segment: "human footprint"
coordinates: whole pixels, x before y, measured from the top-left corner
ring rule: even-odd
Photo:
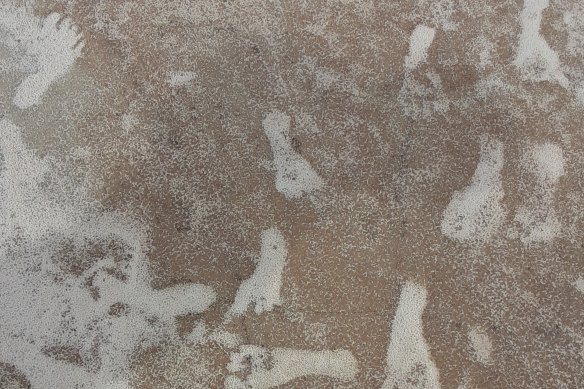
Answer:
[[[26,77],[18,86],[13,100],[16,106],[22,109],[38,104],[43,95],[54,82],[66,74],[80,55],[84,45],[80,34],[78,34],[77,29],[68,18],[62,18],[58,13],[52,13],[45,18],[41,25],[40,21],[36,21],[35,27],[25,29],[16,36],[23,41],[26,54],[36,60],[36,72]]]
[[[426,305],[427,293],[425,287],[409,282],[403,287],[397,309],[392,323],[390,339],[386,360],[386,378],[381,389],[439,389],[439,372],[429,353],[429,349],[423,334],[422,316]]]
[[[266,389],[279,386],[301,377],[308,376],[325,376],[344,381],[352,380],[357,372],[357,361],[349,350],[331,350],[315,351],[280,348],[268,349],[252,345],[242,345],[238,351],[231,354],[227,368],[230,374],[225,381],[225,389]]]
[[[523,230],[519,239],[525,244],[548,241],[557,236],[561,230],[561,226],[552,206],[558,181],[564,174],[564,162],[563,153],[560,147],[550,142],[536,145],[525,154],[522,165],[537,179],[537,188],[527,200],[519,209],[514,219],[521,224]]]
[[[430,68],[424,68],[423,65],[427,62],[428,52],[434,40],[436,33],[434,28],[420,24],[415,27],[410,36],[408,53],[404,60],[404,66],[405,72],[402,87],[399,93],[399,100],[407,116],[414,117],[428,117],[437,112],[444,113],[448,111],[450,103],[444,92],[440,75],[435,71]]]
[[[544,11],[549,5],[549,0],[525,0],[523,3],[523,9],[521,13],[521,32],[519,38],[519,46],[513,64],[520,69],[525,78],[537,81],[555,81],[563,87],[569,90],[569,82],[561,69],[561,63],[558,55],[549,45],[540,32],[541,24]]]
[[[442,233],[450,238],[461,242],[476,241],[486,241],[498,229],[505,217],[505,212],[501,204],[504,194],[501,179],[501,175],[504,159],[502,142],[483,138],[481,142],[480,159],[470,183],[467,187],[454,193],[450,202],[444,212],[441,227]]]
[[[308,162],[303,158],[293,149],[291,140],[289,134],[290,123],[291,119],[288,115],[280,111],[275,111],[266,115],[263,121],[264,132],[268,138],[273,153],[274,163],[276,170],[276,189],[288,199],[295,199],[320,188],[323,184],[322,180]]]
[[[271,228],[262,232],[262,242],[260,258],[254,273],[250,278],[242,282],[238,290],[233,304],[227,313],[227,317],[238,316],[245,312],[250,304],[254,304],[256,313],[261,313],[265,311],[270,311],[275,306],[281,304],[280,293],[282,282],[282,274],[285,266],[287,254],[287,247],[283,236],[279,230],[275,228]]]

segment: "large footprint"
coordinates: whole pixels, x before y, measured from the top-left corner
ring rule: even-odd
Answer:
[[[559,56],[549,45],[540,32],[540,27],[544,10],[549,6],[549,0],[524,0],[523,9],[521,13],[521,31],[519,39],[519,46],[513,63],[522,73],[525,78],[537,81],[547,81],[556,82],[566,89],[570,88],[569,82],[561,69]]]

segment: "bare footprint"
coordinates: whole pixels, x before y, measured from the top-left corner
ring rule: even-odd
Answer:
[[[250,304],[254,304],[256,314],[266,311],[270,311],[275,306],[281,304],[280,293],[282,282],[282,274],[286,263],[287,251],[286,243],[283,236],[280,231],[275,228],[271,228],[262,232],[262,242],[260,258],[255,271],[250,278],[242,282],[238,290],[233,304],[227,314],[228,318],[232,316],[238,316],[244,313],[248,308]]]
[[[428,117],[436,113],[445,113],[449,108],[450,103],[444,92],[440,75],[432,69],[420,69],[427,60],[429,50],[435,37],[436,29],[421,24],[416,26],[410,36],[408,55],[405,57],[404,64],[405,71],[403,83],[399,93],[399,100],[404,110],[406,115],[413,117]]]
[[[537,187],[532,194],[518,210],[515,219],[522,227],[520,238],[522,242],[526,244],[549,241],[558,236],[561,230],[561,225],[553,208],[554,196],[559,179],[564,175],[564,162],[563,153],[560,147],[551,143],[543,143],[535,146],[525,154],[522,164],[528,172],[534,175],[537,181]]]
[[[263,121],[264,132],[268,138],[273,153],[274,163],[276,170],[276,189],[288,199],[295,199],[322,187],[323,181],[309,163],[294,150],[289,134],[290,124],[291,119],[288,115],[280,111],[275,111],[266,115]]]
[[[521,14],[521,32],[519,38],[519,46],[513,64],[520,69],[525,78],[537,81],[555,81],[563,87],[569,89],[569,82],[561,69],[559,56],[549,45],[540,32],[540,27],[544,10],[549,6],[549,0],[525,0]]]
[[[386,361],[386,378],[381,389],[436,389],[440,387],[438,370],[431,358],[428,347],[423,335],[422,315],[426,304],[427,293],[425,287],[409,282],[404,285],[401,293],[399,303],[392,324],[390,339]]]
[[[313,351],[282,348],[276,348],[269,350],[261,347],[250,345],[240,346],[240,351],[231,354],[231,360],[227,367],[230,373],[225,382],[225,389],[263,389],[274,388],[304,376],[325,376],[344,381],[352,380],[357,372],[357,361],[349,350],[335,350]]]
[[[502,142],[483,138],[481,142],[480,160],[469,185],[464,189],[454,193],[450,202],[444,212],[441,227],[442,233],[451,239],[463,242],[475,241],[484,242],[497,230],[504,220],[505,212],[501,204],[502,199],[504,194],[501,181],[501,173],[504,159]]]

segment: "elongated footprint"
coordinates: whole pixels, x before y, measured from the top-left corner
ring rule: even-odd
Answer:
[[[288,199],[295,199],[322,187],[323,181],[310,164],[293,149],[289,133],[291,119],[288,115],[280,111],[273,111],[265,116],[263,124],[264,131],[269,140],[273,155],[276,172],[276,189]]]
[[[441,227],[442,233],[451,239],[461,242],[485,242],[495,233],[504,220],[506,212],[501,204],[504,194],[501,181],[501,172],[504,160],[503,145],[500,141],[483,138],[481,144],[480,159],[470,183],[467,187],[454,193],[450,202],[444,212]]]
[[[427,292],[425,288],[409,281],[402,289],[398,306],[392,323],[390,339],[386,360],[386,378],[381,389],[435,389],[439,388],[439,372],[431,358],[428,347],[423,334],[422,315],[426,305]]]

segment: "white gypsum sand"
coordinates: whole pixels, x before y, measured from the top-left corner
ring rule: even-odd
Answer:
[[[327,350],[319,351],[299,350],[283,348],[267,349],[257,346],[245,345],[240,347],[239,352],[232,353],[227,368],[231,375],[226,378],[225,389],[241,389],[245,388],[256,389],[264,389],[275,388],[301,377],[310,376],[325,376],[344,381],[353,379],[357,372],[357,361],[349,350]],[[243,374],[244,378],[240,378],[235,374]]]
[[[291,118],[286,114],[279,111],[273,111],[265,116],[263,123],[263,128],[271,146],[276,172],[276,189],[288,199],[295,199],[320,188],[323,184],[322,180],[308,162],[297,153],[293,148],[289,133]]]
[[[451,239],[462,242],[473,241],[485,241],[492,236],[504,219],[505,212],[501,204],[504,194],[501,181],[501,172],[504,160],[503,145],[500,141],[483,138],[481,142],[480,157],[479,162],[468,186],[462,190],[455,192],[443,214],[441,225],[441,232]]]
[[[279,230],[275,228],[271,228],[262,232],[261,239],[261,250],[260,257],[255,270],[250,278],[242,282],[236,294],[235,301],[228,312],[227,316],[238,315],[245,313],[250,304],[254,304],[255,312],[259,314],[265,311],[270,311],[275,306],[281,304],[280,291],[282,283],[282,275],[286,263],[287,253],[287,246],[283,236]]]
[[[561,63],[558,55],[549,45],[540,32],[543,12],[549,5],[549,0],[524,0],[520,17],[521,31],[519,38],[519,43],[513,64],[520,69],[525,78],[536,81],[550,81],[559,83],[563,87],[569,89],[569,82],[561,69]]]
[[[537,185],[532,194],[518,210],[515,219],[522,225],[522,231],[520,237],[521,241],[526,244],[538,242],[547,242],[559,235],[561,231],[561,225],[553,209],[554,196],[559,179],[564,175],[564,161],[562,149],[556,145],[548,142],[541,144],[536,144],[525,154],[522,165],[526,171],[535,176]]]
[[[5,5],[0,7],[0,30],[3,44],[9,49],[15,61],[22,62],[21,70],[28,74],[17,87],[13,101],[16,106],[22,109],[28,108],[39,103],[42,97],[52,84],[67,73],[81,54],[84,45],[81,35],[69,19],[54,12],[43,19],[34,15],[31,10],[25,7],[13,7]]]
[[[386,361],[386,378],[381,389],[434,389],[439,388],[439,373],[430,355],[428,346],[423,335],[422,315],[426,305],[427,292],[424,287],[408,281],[402,289],[397,309],[391,327],[391,332]]]
[[[105,213],[80,189],[68,190],[71,186],[49,159],[38,158],[21,140],[19,128],[4,118],[0,123],[0,219],[0,308],[3,312],[0,330],[0,361],[13,365],[26,377],[33,389],[87,387],[128,387],[130,360],[134,353],[146,347],[178,338],[174,316],[202,312],[216,299],[212,288],[196,284],[177,286],[157,291],[151,287],[146,253],[148,240],[141,227],[120,214]],[[57,350],[75,350],[80,362],[65,362]],[[95,258],[89,253],[92,247],[100,247],[105,255]],[[79,265],[79,271],[69,270],[71,265]],[[85,265],[82,260],[88,257],[92,260]],[[119,249],[110,252],[111,245]]]

